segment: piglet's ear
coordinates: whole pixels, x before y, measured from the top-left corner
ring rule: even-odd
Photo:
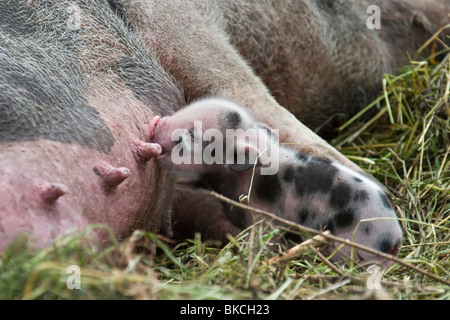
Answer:
[[[227,164],[231,171],[239,172],[254,168],[256,161],[256,166],[261,166],[261,163],[258,158],[259,153],[257,148],[253,145],[248,143],[238,142],[235,147],[234,152],[233,161]]]

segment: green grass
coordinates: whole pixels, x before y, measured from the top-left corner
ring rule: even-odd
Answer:
[[[29,249],[26,240],[18,239],[4,252],[0,254],[0,299],[359,299],[370,298],[417,299],[450,299],[450,287],[410,268],[396,264],[383,274],[382,290],[370,291],[365,284],[370,274],[354,267],[333,265],[323,256],[313,250],[298,258],[283,264],[271,264],[267,262],[281,249],[269,244],[278,231],[258,224],[220,250],[198,238],[176,246],[156,234],[137,231],[126,241],[118,242],[113,239],[113,244],[105,249],[101,249],[82,234],[59,238],[51,247],[36,251]],[[384,91],[381,96],[341,128],[339,137],[332,142],[340,151],[378,179],[389,189],[404,231],[404,241],[400,251],[401,259],[443,280],[450,281],[450,107],[449,103],[450,75],[450,58],[448,54],[441,63],[434,65],[427,61],[413,61],[397,75],[386,75],[383,81]],[[66,271],[70,265],[80,266],[81,289],[68,290],[67,281],[72,274]]]

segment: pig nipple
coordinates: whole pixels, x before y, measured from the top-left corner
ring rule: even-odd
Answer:
[[[56,183],[42,183],[44,184],[39,184],[37,187],[40,195],[43,200],[48,203],[52,203],[54,202],[60,197],[64,195],[68,192],[68,188],[64,184]]]
[[[97,175],[102,179],[105,190],[109,190],[113,189],[117,187],[125,180],[129,177],[130,173],[129,169],[125,167],[121,167],[117,168],[108,163],[104,161],[99,161],[93,169],[96,175]]]
[[[139,162],[143,163],[147,162],[151,159],[160,155],[162,151],[162,147],[156,143],[147,143],[139,139],[132,135],[129,135],[129,141],[130,147],[135,157]]]

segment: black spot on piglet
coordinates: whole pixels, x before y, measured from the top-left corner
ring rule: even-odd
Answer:
[[[242,120],[241,115],[237,112],[233,112],[227,112],[224,117],[225,123],[226,123],[226,127],[230,129],[236,129],[240,127],[242,122]]]
[[[283,176],[283,180],[288,183],[292,182],[295,177],[295,170],[293,166],[287,166],[287,167],[284,172]]]
[[[336,215],[335,219],[337,227],[342,228],[344,228],[352,225],[352,224],[355,220],[355,212],[351,209],[347,208],[347,209],[340,210]]]
[[[334,179],[338,171],[336,167],[323,161],[310,161],[302,170],[297,172],[295,183],[295,189],[298,196],[302,196],[308,194],[319,192],[329,192]]]
[[[309,158],[308,156],[303,154],[299,152],[297,152],[295,156],[298,161],[303,162],[307,162]]]
[[[257,178],[255,189],[256,194],[259,198],[264,199],[271,203],[275,203],[280,196],[282,191],[282,187],[277,175],[262,175]]]
[[[369,199],[369,194],[364,190],[359,190],[355,192],[353,198],[356,201],[364,201]]]
[[[301,207],[298,212],[298,221],[300,224],[304,224],[306,220],[307,220],[310,215],[309,209],[305,207]]]
[[[332,233],[334,233],[335,229],[335,225],[332,219],[326,219],[328,220],[324,220],[321,222],[316,224],[316,225],[315,229],[317,230],[324,231],[328,230]]]
[[[351,198],[351,188],[346,185],[341,183],[331,189],[331,196],[330,201],[331,205],[335,208],[341,208],[348,204],[350,202]]]
[[[381,201],[384,206],[385,207],[389,209],[393,209],[391,204],[385,193],[381,191],[379,191],[379,196]]]
[[[353,180],[356,182],[360,183],[363,181],[361,179],[355,176],[354,175]]]

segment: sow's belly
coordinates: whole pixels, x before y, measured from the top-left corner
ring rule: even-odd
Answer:
[[[111,91],[89,98],[89,103],[99,114],[109,132],[110,137],[103,137],[103,141],[110,140],[106,151],[102,146],[96,147],[89,143],[81,143],[52,140],[45,137],[15,141],[0,141],[0,250],[5,248],[12,238],[21,233],[29,234],[33,238],[36,246],[45,246],[55,237],[62,233],[79,230],[90,224],[99,223],[106,224],[119,236],[125,236],[135,228],[146,228],[152,230],[159,230],[165,220],[164,215],[169,209],[170,202],[163,201],[171,191],[167,186],[165,174],[158,169],[151,154],[159,151],[145,141],[149,119],[154,115],[153,111],[134,98],[130,92],[128,96]],[[34,131],[30,128],[30,135]]]
[[[0,20],[2,24],[0,31],[0,63],[0,251],[5,249],[13,238],[24,233],[34,239],[35,246],[45,246],[59,234],[76,231],[95,223],[107,224],[119,237],[125,237],[137,227],[160,232],[166,220],[165,216],[170,209],[170,190],[166,175],[158,169],[153,158],[158,152],[154,145],[147,143],[148,121],[157,114],[162,116],[172,113],[184,105],[184,96],[180,88],[119,18],[112,13],[106,2],[92,2],[50,1],[44,6],[37,2],[9,1],[0,5]],[[79,19],[77,23],[69,19],[75,14]],[[100,240],[105,240],[106,232],[100,232]]]

